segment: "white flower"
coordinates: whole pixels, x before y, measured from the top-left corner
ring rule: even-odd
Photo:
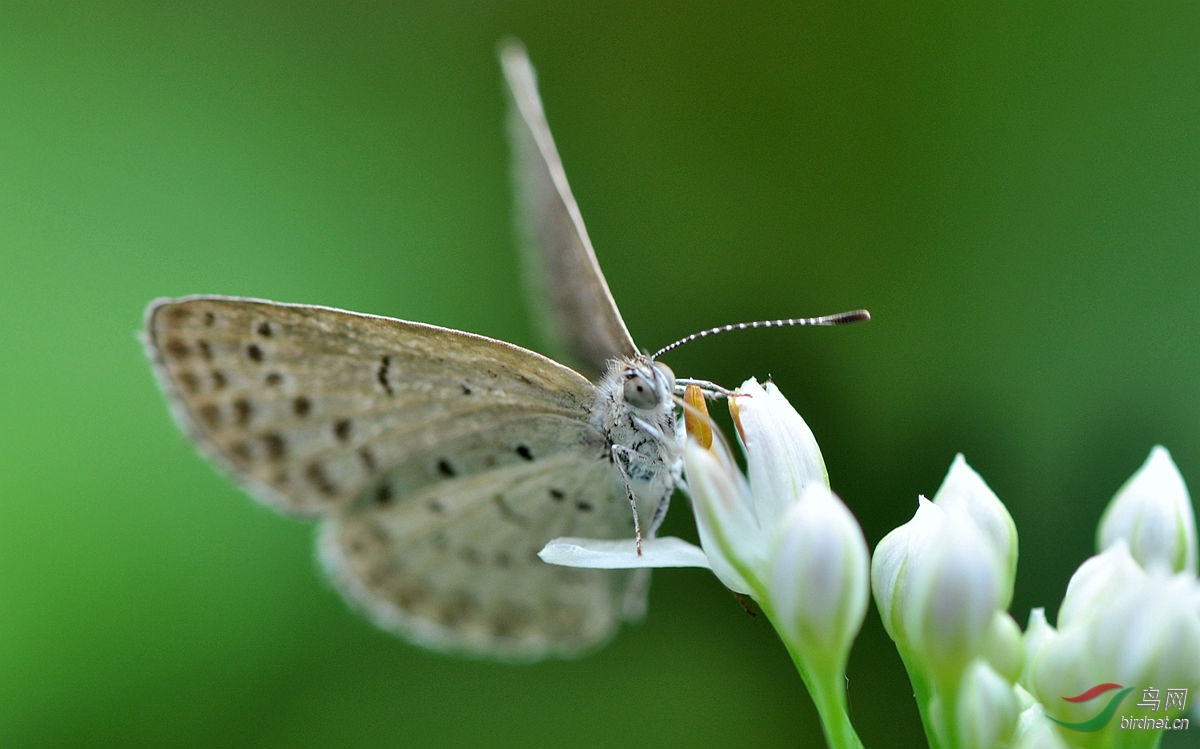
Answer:
[[[1054,627],[1050,625],[1046,617],[1044,608],[1039,607],[1031,610],[1028,623],[1022,638],[1022,642],[1024,653],[1023,666],[1019,681],[1028,688],[1031,678],[1033,666],[1045,649],[1049,647],[1058,634]]]
[[[690,429],[706,431],[704,443],[689,437],[684,452],[685,468],[703,551],[677,538],[643,539],[641,556],[637,555],[632,542],[561,537],[547,544],[540,556],[548,562],[570,566],[609,568],[684,566],[709,566],[728,587],[740,593],[754,593],[758,581],[766,580],[769,554],[784,524],[784,519],[808,486],[828,487],[824,463],[809,427],[771,382],[764,387],[752,378],[730,396],[730,408],[747,456],[749,479],[741,473],[724,440],[713,441],[702,399],[691,399],[685,416]]]
[[[715,573],[732,590],[761,597],[769,573],[772,552],[778,548],[777,538],[788,524],[784,520],[810,486],[828,487],[824,463],[815,439],[805,422],[771,382],[764,387],[751,378],[730,399],[730,406],[747,458],[748,480],[743,477],[723,441],[718,440],[708,450],[695,440],[690,439],[684,453],[685,468],[702,545]]]
[[[1054,723],[1047,719],[1041,705],[1035,701],[1029,700],[1030,704],[1025,706],[1019,717],[1016,732],[1011,749],[1070,749],[1070,747],[1057,731]]]
[[[1193,692],[1200,688],[1200,587],[1192,576],[1184,574],[1167,575],[1158,570],[1148,572],[1140,584],[1123,591],[1100,610],[1090,624],[1090,640],[1093,658],[1107,665],[1112,679],[1123,684],[1168,685],[1188,687]]]
[[[1006,608],[1011,601],[1015,579],[1018,554],[1018,539],[1015,524],[1003,504],[978,473],[971,468],[961,453],[956,455],[946,476],[933,499],[933,503],[948,511],[968,515],[1002,565],[1004,585],[1001,608]]]
[[[1026,637],[1028,665],[1021,680],[1057,719],[1082,720],[1088,708],[1062,704],[1062,697],[1073,695],[1094,684],[1112,682],[1121,684],[1200,689],[1200,583],[1188,573],[1168,574],[1164,568],[1143,569],[1131,556],[1123,538],[1081,565],[1070,582],[1060,610],[1057,631],[1049,627],[1042,616],[1032,617]]]
[[[1098,550],[1103,551],[1122,538],[1126,542],[1134,559],[1144,568],[1161,567],[1170,572],[1187,572],[1196,577],[1198,569],[1196,521],[1188,492],[1182,477],[1165,448],[1156,445],[1143,465],[1118,491],[1106,509],[1100,522],[1097,537]]]
[[[999,675],[983,659],[976,659],[969,664],[964,671],[961,684],[955,696],[957,703],[956,715],[958,719],[952,729],[957,734],[944,745],[971,749],[988,749],[992,747],[1007,746],[1016,729],[1022,709],[1021,701],[1011,682]],[[935,718],[941,718],[939,700],[935,699],[934,706]]]
[[[886,630],[900,648],[902,656],[940,680],[953,680],[969,661],[984,653],[1006,674],[1019,669],[1021,660],[1017,641],[1011,636],[1014,628],[994,618],[1006,609],[1012,595],[1017,557],[1016,527],[1004,506],[977,473],[958,454],[932,503],[921,496],[914,519],[889,533],[876,547],[871,572],[873,593]]]
[[[967,663],[980,654],[995,613],[1002,610],[1002,573],[995,555],[987,552],[983,535],[973,524],[952,513],[945,513],[932,547],[909,559],[905,572],[909,576],[908,597],[902,603],[902,617],[910,648],[937,681],[952,681]]]
[[[639,557],[632,540],[555,539],[539,555],[547,562],[572,566],[611,568],[682,566],[708,566],[729,589],[752,596],[765,609],[790,649],[812,654],[826,670],[843,668],[851,643],[861,625],[868,602],[868,549],[860,528],[847,507],[829,490],[824,462],[812,433],[801,417],[771,382],[764,386],[750,378],[728,399],[746,456],[748,477],[742,474],[724,441],[706,439],[703,430],[710,429],[702,399],[686,396],[689,437],[684,453],[685,471],[703,551],[677,538],[644,539]]]
[[[1089,620],[1102,610],[1123,591],[1140,584],[1145,578],[1144,570],[1133,559],[1125,542],[1121,540],[1085,561],[1071,577],[1058,613],[1058,630],[1062,630]]]
[[[1012,616],[1005,611],[995,611],[984,639],[981,654],[991,668],[1012,683],[1017,681],[1022,671],[1025,661],[1025,646],[1023,637],[1019,626]]]
[[[770,555],[765,587],[774,612],[774,620],[783,637],[814,657],[827,656],[841,668],[865,616],[868,602],[868,549],[860,528],[848,509],[824,485],[816,484],[808,487],[784,518],[780,532]]]
[[[888,534],[877,546],[872,565],[873,592],[886,629],[901,650],[902,656],[908,654],[937,681],[954,681],[967,663],[982,653],[996,613],[1002,611],[1006,588],[1000,559],[967,514],[947,511],[922,497],[913,520]]]
[[[565,566],[608,569],[623,569],[635,567],[657,568],[662,567],[709,567],[708,561],[701,549],[678,538],[666,537],[644,541],[641,556],[637,552],[636,542],[632,539],[624,540],[608,540],[565,537],[556,539],[538,554],[544,562]]]

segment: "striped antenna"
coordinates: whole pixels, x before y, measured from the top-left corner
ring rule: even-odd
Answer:
[[[686,344],[713,335],[736,330],[801,326],[836,326],[870,319],[869,311],[863,309],[815,317],[768,320],[724,325],[694,333],[671,343],[655,352],[650,358],[656,361],[661,355]]]

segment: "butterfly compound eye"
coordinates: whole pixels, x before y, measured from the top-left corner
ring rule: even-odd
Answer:
[[[635,408],[645,410],[652,409],[659,405],[660,397],[654,381],[644,373],[636,371],[629,371],[623,386],[623,393],[625,402]]]
[[[672,370],[664,363],[656,361],[653,364],[654,369],[665,385],[664,392],[668,394],[675,392],[676,379]]]

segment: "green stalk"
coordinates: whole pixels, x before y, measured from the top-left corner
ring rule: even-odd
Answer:
[[[863,745],[852,725],[847,713],[844,686],[845,664],[830,664],[828,669],[819,668],[822,663],[809,663],[794,643],[783,637],[777,625],[776,630],[784,644],[817,709],[828,746],[834,749],[863,749]],[[774,626],[774,615],[761,596],[758,601],[764,613]]]

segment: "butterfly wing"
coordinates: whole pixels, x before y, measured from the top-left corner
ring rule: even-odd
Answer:
[[[577,367],[594,380],[605,371],[607,362],[613,358],[630,358],[638,352],[612,297],[597,261],[546,121],[533,69],[523,47],[515,41],[501,46],[500,55],[509,94],[509,130],[513,153],[513,172],[520,228],[535,298],[543,301],[549,314],[539,316],[550,325],[550,337],[562,345]]]
[[[397,501],[388,493],[369,493],[322,528],[321,557],[339,587],[378,624],[429,648],[513,660],[578,655],[608,640],[622,616],[622,597],[632,575],[608,570],[581,570],[544,564],[536,554],[550,538],[580,533],[632,537],[632,519],[609,464],[573,450],[559,450],[553,454],[482,473],[453,478],[421,489]]]
[[[602,441],[587,421],[596,388],[579,374],[537,354],[503,342],[438,327],[320,307],[223,297],[193,297],[153,302],[147,310],[146,346],[177,420],[205,454],[224,467],[259,500],[293,514],[328,517],[321,554],[346,595],[366,607],[377,620],[425,645],[508,658],[572,652],[605,638],[615,625],[622,581],[602,573],[582,573],[576,585],[563,585],[569,576],[532,559],[529,553],[557,535],[627,537],[630,515]],[[381,528],[386,546],[369,557],[354,549]],[[556,609],[562,626],[555,629],[543,616]],[[380,570],[403,571],[399,586]],[[482,566],[470,575],[466,566],[474,554]]]

